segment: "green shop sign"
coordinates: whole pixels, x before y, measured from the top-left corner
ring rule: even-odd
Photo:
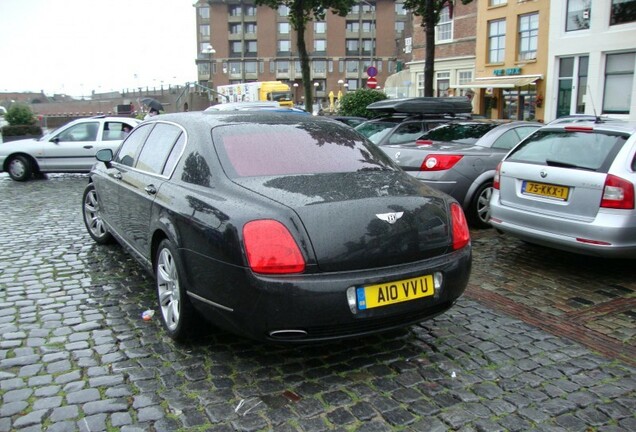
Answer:
[[[501,69],[496,69],[492,72],[495,76],[516,75],[520,75],[521,73],[521,68],[519,67],[515,67],[511,68]]]

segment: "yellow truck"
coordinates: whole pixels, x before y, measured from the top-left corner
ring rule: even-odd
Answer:
[[[281,106],[292,107],[293,101],[290,87],[286,84],[280,81],[265,81],[261,82],[251,82],[218,86],[216,91],[220,94],[219,103],[240,102],[271,101],[277,101]]]

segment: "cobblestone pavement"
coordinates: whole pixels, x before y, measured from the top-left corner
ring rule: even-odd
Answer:
[[[636,431],[636,383],[634,363],[635,273],[633,262],[595,260],[537,248],[497,234],[490,230],[473,232],[475,259],[469,290],[449,313],[401,331],[353,341],[309,346],[275,346],[255,343],[206,327],[185,344],[176,345],[164,335],[158,320],[142,321],[141,312],[154,306],[153,280],[118,246],[96,246],[85,232],[80,214],[81,196],[87,178],[83,175],[52,175],[47,179],[18,184],[0,173],[0,431],[208,431],[353,431],[528,431]]]

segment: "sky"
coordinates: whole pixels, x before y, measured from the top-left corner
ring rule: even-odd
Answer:
[[[0,0],[0,92],[43,92],[48,95],[65,94],[78,97],[98,93],[145,87],[180,85],[197,80],[197,71],[194,61],[197,54],[195,0]]]

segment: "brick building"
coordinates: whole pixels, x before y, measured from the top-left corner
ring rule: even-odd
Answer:
[[[288,10],[285,6],[275,10],[265,6],[255,6],[253,1],[227,0],[200,0],[194,4],[196,11],[198,55],[196,60],[199,84],[215,89],[219,85],[256,81],[279,80],[289,84],[293,90],[296,102],[301,104],[304,93],[295,33],[288,19]],[[368,67],[373,64],[378,70],[377,82],[381,88],[386,78],[393,73],[410,57],[403,48],[404,34],[410,30],[410,17],[406,12],[401,1],[385,0],[360,0],[346,17],[340,17],[328,11],[324,21],[315,21],[308,23],[305,40],[310,59],[312,85],[315,89],[315,96],[324,104],[330,92],[353,90],[366,85]]]

